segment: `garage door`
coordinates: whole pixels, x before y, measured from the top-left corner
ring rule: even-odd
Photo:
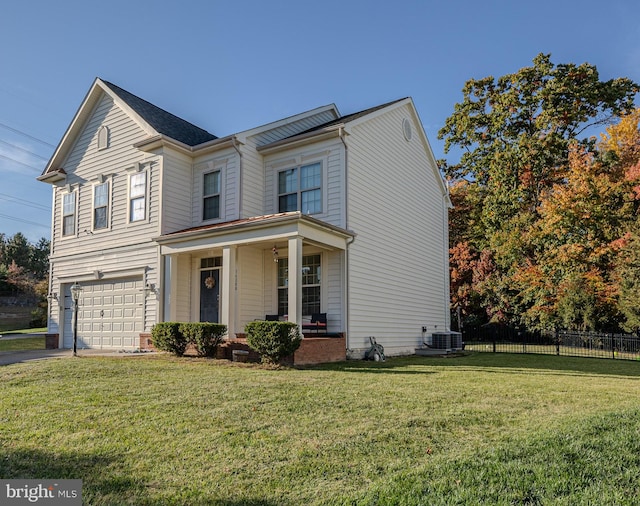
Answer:
[[[78,322],[78,348],[133,348],[139,346],[139,335],[143,330],[143,311],[144,295],[142,278],[125,278],[81,283],[82,291],[79,301]],[[73,348],[73,303],[70,296],[70,283],[65,290],[65,313],[64,348]]]

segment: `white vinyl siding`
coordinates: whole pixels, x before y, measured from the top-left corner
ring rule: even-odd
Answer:
[[[414,135],[410,143],[405,140],[402,131],[402,119],[409,116],[414,123],[414,133],[419,128],[409,105],[392,110],[354,127],[348,139],[349,153],[349,228],[357,233],[357,238],[349,248],[350,347],[364,349],[368,346],[367,336],[375,332],[378,342],[399,352],[408,352],[421,344],[421,328],[426,325],[429,331],[446,329],[448,310],[448,276],[446,267],[447,229],[445,204],[446,198],[436,177],[437,169],[433,167],[419,135]]]
[[[62,214],[64,187],[55,187],[54,192],[54,229],[52,233],[52,254],[63,256],[108,248],[146,243],[159,232],[158,217],[158,195],[162,158],[141,152],[132,145],[148,137],[147,133],[109,98],[106,94],[96,105],[76,139],[62,167],[67,173],[67,183],[75,190],[77,212],[75,230],[78,237],[68,236],[62,242]],[[146,220],[129,225],[129,174],[139,163],[147,173]],[[102,229],[100,233],[89,236],[82,231],[92,231],[94,220],[94,182],[105,176],[109,182],[111,199],[108,212],[108,229]],[[109,124],[109,149],[98,150],[99,131],[104,124]]]

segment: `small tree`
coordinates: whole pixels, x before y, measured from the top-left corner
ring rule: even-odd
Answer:
[[[267,321],[256,321],[248,323],[245,327],[245,331],[247,336],[247,345],[261,355],[261,359],[263,363],[272,364],[278,364],[284,358],[294,353],[300,346],[302,338],[298,325],[291,322]]]

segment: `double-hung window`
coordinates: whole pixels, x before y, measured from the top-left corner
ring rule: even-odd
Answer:
[[[311,255],[303,256],[301,275],[302,275],[302,314],[306,316],[312,315],[320,312],[321,300],[321,254]],[[283,315],[288,314],[288,258],[283,258],[278,261],[278,314]]]
[[[147,180],[147,171],[143,171],[130,175],[129,196],[129,222],[141,221],[146,219]]]
[[[279,212],[300,211],[304,214],[314,214],[322,212],[322,165],[319,161],[315,163],[301,166],[284,170],[278,173],[278,206]]]
[[[63,195],[63,210],[62,233],[63,236],[68,236],[75,235],[76,231],[76,192],[72,191]]]
[[[109,193],[109,182],[105,182],[94,186],[93,205],[93,230],[108,228]]]
[[[205,173],[203,177],[203,220],[211,220],[220,218],[220,171]]]

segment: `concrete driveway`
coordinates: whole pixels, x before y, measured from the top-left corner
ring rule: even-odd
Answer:
[[[71,358],[73,354],[71,349],[43,349],[41,350],[7,351],[0,353],[0,366],[29,361],[34,360],[41,360],[55,358]],[[133,356],[142,354],[126,353],[122,351],[110,349],[111,350],[89,349],[78,349],[78,356],[89,356],[102,355],[106,356],[110,355],[115,356]],[[15,339],[20,339],[37,335],[38,334],[31,334],[15,335],[7,335],[0,337],[4,340]]]
[[[34,350],[14,351],[0,352],[0,366],[33,360],[39,360],[53,358],[57,358],[72,357],[72,351],[65,349],[56,349],[52,350]]]

